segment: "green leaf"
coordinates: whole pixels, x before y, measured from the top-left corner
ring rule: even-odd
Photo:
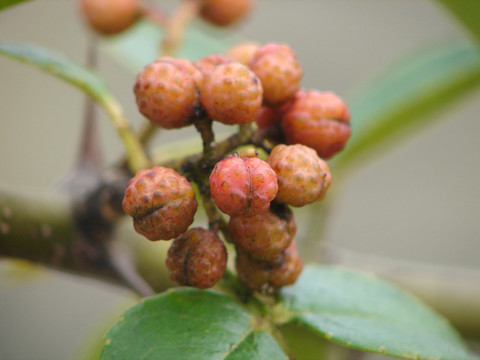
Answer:
[[[383,153],[386,148],[416,132],[429,123],[439,118],[438,114],[476,89],[480,87],[480,52],[469,44],[457,44],[449,47],[429,51],[421,57],[417,56],[402,64],[398,64],[386,72],[367,88],[360,91],[355,100],[349,102],[352,118],[352,137],[344,150],[332,162],[337,172],[347,166],[360,164],[369,155]]]
[[[363,274],[344,269],[331,267],[310,266],[306,268],[295,285],[281,290],[281,301],[287,317],[287,322],[296,322],[316,332],[324,338],[348,347],[407,359],[430,360],[468,360],[479,359],[469,353],[457,333],[446,320],[412,296],[370,275]]]
[[[131,70],[137,72],[142,68],[160,56],[159,51],[161,43],[164,33],[163,29],[149,21],[140,21],[137,25],[124,33],[114,37],[102,39],[101,46],[113,55],[115,59]],[[197,21],[191,24],[187,29],[183,45],[178,53],[178,57],[193,60],[215,53],[223,52],[234,44],[240,40],[231,33],[219,31],[205,25],[201,22]]]
[[[9,7],[27,1],[31,1],[29,0],[0,0],[0,11]]]
[[[147,167],[148,163],[146,156],[140,143],[135,135],[130,128],[130,124],[124,116],[120,105],[116,100],[109,92],[103,81],[91,71],[72,61],[60,55],[35,46],[7,42],[0,40],[0,54],[32,65],[60,78],[82,90],[89,95],[100,104],[110,117],[111,122],[117,133],[123,142],[126,151],[127,159],[130,170],[134,173],[143,168]]]
[[[259,359],[283,359],[287,358],[275,340],[266,332],[255,328],[254,318],[229,297],[212,291],[180,288],[146,299],[125,312],[118,323],[106,334],[106,342],[101,355],[101,360],[112,359],[120,360],[125,359],[180,359],[184,360],[193,359],[197,360],[208,359],[242,360]]]
[[[466,29],[474,36],[476,41],[480,44],[480,1],[476,0],[437,0],[438,2],[451,12],[453,16],[455,16]]]
[[[34,66],[62,79],[79,88],[101,103],[104,103],[111,97],[107,88],[103,81],[95,74],[86,68],[70,60],[59,54],[51,52],[39,47],[31,45],[15,43],[0,40],[0,54],[11,58]]]

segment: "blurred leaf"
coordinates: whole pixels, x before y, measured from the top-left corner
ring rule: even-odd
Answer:
[[[430,51],[422,57],[416,57],[387,71],[379,80],[360,92],[358,96],[349,103],[352,116],[352,137],[346,147],[332,162],[337,169],[353,164],[357,165],[368,155],[378,151],[381,145],[383,153],[386,146],[390,146],[397,141],[405,138],[415,132],[419,131],[421,127],[439,118],[435,116],[440,112],[474,90],[480,87],[480,52],[470,45],[459,44],[434,51]]]
[[[283,359],[287,358],[275,340],[267,333],[254,327],[255,323],[254,318],[229,297],[212,291],[180,288],[146,299],[125,312],[118,323],[107,333],[105,345],[101,356],[101,360],[112,359],[118,360],[127,359],[193,359],[197,360],[208,359],[243,360],[258,359]]]
[[[480,45],[480,0],[436,0],[438,2],[451,12],[453,16],[455,16],[466,29],[469,30],[479,44]]]
[[[284,288],[281,293],[281,300],[286,310],[287,322],[296,322],[315,332],[324,338],[348,347],[408,359],[439,360],[472,360],[478,358],[468,353],[458,334],[445,319],[427,307],[414,297],[372,276],[333,267],[310,266],[306,268],[294,286]]]
[[[23,2],[30,1],[32,0],[0,0],[0,11],[5,9],[11,6],[16,5]]]
[[[104,103],[110,96],[108,89],[101,79],[91,71],[86,68],[59,54],[51,52],[39,47],[31,45],[7,42],[0,40],[0,54],[25,63],[32,65],[64,80],[82,90],[101,103]]]
[[[111,53],[115,59],[131,70],[137,72],[145,66],[160,56],[159,51],[164,32],[162,28],[149,21],[140,21],[137,25],[133,27],[128,31],[115,37],[103,39],[101,46]],[[194,60],[213,53],[223,52],[240,40],[231,33],[212,28],[207,26],[203,23],[198,21],[191,24],[186,31],[184,43],[179,52],[178,57],[187,59]]]
[[[298,325],[293,323],[289,323],[280,327],[280,330],[288,345],[289,349],[294,356],[294,360],[309,360],[328,359],[327,354],[331,343],[319,338],[316,333]]]

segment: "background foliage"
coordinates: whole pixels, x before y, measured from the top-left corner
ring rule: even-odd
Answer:
[[[383,141],[382,146],[386,143],[391,143],[390,139],[385,140],[384,133],[393,134],[392,130],[399,128],[406,128],[405,125],[409,125],[409,133],[410,135],[416,132],[419,127],[414,125],[420,125],[426,123],[427,121],[440,120],[444,119],[443,115],[438,117],[439,105],[447,105],[459,99],[459,95],[463,95],[468,93],[477,86],[478,78],[478,54],[471,44],[465,44],[462,39],[463,35],[453,36],[455,32],[451,30],[451,34],[452,38],[457,37],[453,46],[446,47],[442,44],[438,51],[436,45],[434,46],[435,50],[431,51],[427,51],[426,55],[424,50],[422,53],[424,54],[421,58],[411,57],[405,62],[397,63],[391,68],[397,70],[393,72],[389,70],[386,72],[389,76],[382,76],[379,81],[376,81],[372,87],[368,87],[372,90],[368,91],[359,90],[367,87],[361,87],[357,86],[357,93],[361,94],[356,97],[352,95],[352,102],[354,117],[356,115],[361,119],[368,119],[372,123],[374,123],[373,127],[377,129],[377,131],[369,134],[368,136],[361,136],[368,128],[368,122],[360,121],[356,123],[354,130],[359,134],[352,146],[352,149],[361,149],[366,148],[367,141],[362,144],[363,139],[368,139],[368,146],[371,146],[372,134],[377,136],[372,139],[379,138],[378,134],[381,134]],[[299,45],[300,51],[300,57],[303,63],[303,58],[310,58],[313,65],[307,65],[306,70],[307,76],[310,74],[314,74],[306,79],[309,87],[326,88],[336,90],[341,94],[345,89],[345,92],[349,92],[354,87],[350,84],[349,86],[344,80],[338,79],[335,77],[331,77],[330,80],[326,81],[324,86],[319,84],[318,78],[321,78],[325,72],[318,69],[318,60],[316,53],[304,56],[307,52],[302,53],[302,49],[312,46],[307,42],[303,45]],[[328,45],[334,45],[338,43],[342,43],[342,34],[338,34],[338,38],[333,39],[325,37],[320,40],[323,40],[322,47],[328,49],[327,53],[329,55],[327,60],[323,60],[325,56],[322,56],[322,65],[321,70],[324,68],[328,70],[333,66],[332,63],[336,63],[338,67],[338,71],[342,71],[349,75],[350,67],[352,67],[352,60],[350,55],[347,62],[347,56],[338,56],[336,52],[340,51],[334,47]],[[463,151],[460,151],[461,156],[453,156],[450,158],[449,150],[453,147],[451,142],[446,142],[445,151],[447,155],[446,157],[442,152],[441,161],[439,161],[440,167],[444,169],[443,161],[447,162],[450,169],[453,165],[453,174],[457,175],[453,178],[461,177],[461,172],[460,175],[454,166],[458,166],[458,162],[463,163],[468,163],[469,156],[472,156],[471,146],[469,145],[468,140],[462,141],[469,136],[473,136],[476,131],[466,131],[466,136],[457,140],[459,145]],[[460,19],[464,19],[467,26],[471,29],[473,34],[478,34],[478,29],[475,28],[476,22],[469,20],[473,17],[469,15],[475,14],[476,9],[470,6],[476,6],[474,1],[469,2],[464,2],[465,7],[461,7],[453,2],[449,3],[445,2],[446,6],[455,10]],[[57,111],[64,123],[67,117],[65,113],[65,107],[73,110],[69,111],[68,118],[70,118],[73,111],[73,114],[80,113],[80,111],[74,111],[79,109],[80,100],[78,99],[78,93],[74,93],[72,97],[78,100],[75,100],[76,105],[69,107],[67,103],[62,102],[62,106],[56,107],[55,111]],[[122,78],[122,85],[115,86],[115,79],[112,70],[112,75],[107,75],[107,82],[109,83],[113,82],[113,88],[120,93],[120,98],[128,99],[131,95],[130,85],[126,87],[123,82],[131,83]],[[294,43],[287,38],[294,36],[290,34],[281,39],[279,34],[275,34],[273,35],[267,31],[262,31],[264,32],[254,34],[259,35],[257,39],[261,41],[270,41],[272,40],[283,41]],[[17,175],[25,172],[25,168],[31,167],[31,163],[27,161],[21,161],[23,155],[20,152],[19,156],[18,167],[17,165],[10,171],[8,176],[11,176],[12,171],[14,176],[17,173],[15,180],[21,176]],[[383,61],[387,63],[396,56],[402,54],[403,50],[401,42],[394,48],[393,53],[388,55],[388,56],[377,50],[374,57],[379,58],[383,57]],[[349,163],[352,164],[359,165],[355,156],[357,156],[357,151],[345,152],[343,159],[340,159],[337,165],[339,167]],[[400,172],[399,177],[406,173],[411,173],[416,167],[409,165],[409,160],[399,164],[398,162],[392,167],[395,168],[402,167],[402,164],[406,170]],[[338,14],[342,14],[344,20],[348,20],[349,15],[355,13],[354,9],[342,8],[341,3],[338,9],[337,8]],[[77,49],[68,54],[79,62],[83,61],[82,57],[83,55],[81,49]],[[39,76],[28,70],[25,70],[25,67],[21,67],[22,74],[26,73],[27,77],[26,84],[30,84],[30,79]],[[467,248],[466,262],[475,265],[479,265],[474,261],[479,257],[474,257],[473,252],[468,253],[468,245]],[[112,145],[107,153],[111,154],[106,156],[113,157],[112,153],[118,152],[118,144],[115,143],[115,140],[111,140]],[[31,142],[28,143],[34,148],[44,144],[39,140],[46,141],[44,139],[35,139]],[[421,232],[415,231],[411,232],[416,236],[412,236],[412,243],[416,244],[416,243],[421,236]],[[47,98],[40,96],[40,103],[47,103],[58,97],[56,96],[52,98],[47,96]],[[26,8],[32,4],[25,4],[20,7],[7,10],[10,11],[17,11],[18,8],[19,14],[25,17],[25,14],[20,12],[23,6]],[[322,3],[322,4],[316,6],[322,6],[322,11],[331,13],[331,5],[327,5]],[[41,39],[39,35],[38,42],[47,47],[55,48],[55,46],[49,46],[48,40]],[[51,171],[49,175],[43,175],[43,179],[50,179],[55,178],[59,175],[57,171],[54,175]],[[470,238],[475,238],[475,230],[460,232],[460,238],[462,234],[469,234]],[[405,19],[398,15],[397,19],[400,27],[405,26]],[[55,157],[57,152],[55,149],[51,151],[51,156],[49,156],[48,149],[45,153],[45,158]],[[50,6],[45,2],[39,0],[35,6],[39,8],[46,6],[46,7]],[[9,112],[17,114],[18,107],[12,110],[7,106],[6,113],[8,117]],[[439,251],[436,253],[442,253],[441,246],[442,248],[442,238],[439,242],[435,242],[435,247],[440,247]],[[411,254],[413,258],[421,259],[418,253],[422,254],[422,250],[418,251],[416,249],[415,254]],[[454,124],[452,121],[452,128],[455,129],[460,125],[465,124],[457,120]],[[64,162],[64,164],[70,163],[72,157],[60,159],[60,163]],[[231,40],[232,33],[226,33],[224,40],[227,42]],[[42,181],[42,175],[39,176],[40,182],[37,181],[33,186],[37,187],[41,187]],[[447,173],[445,183],[448,184],[452,181],[448,177],[448,175],[452,176],[452,171]],[[7,19],[7,23],[4,22],[5,29],[7,29],[9,19],[5,13],[0,15]],[[64,85],[58,85],[57,93],[59,92],[68,91],[62,87]],[[132,110],[129,110],[130,106],[127,106],[127,113],[129,113],[131,118],[135,118]],[[432,246],[430,242],[430,245],[425,245],[423,252],[426,252],[430,250]],[[40,75],[40,79],[41,83],[50,81],[47,78]],[[451,241],[451,237],[447,236],[444,240],[446,246],[451,244],[446,241]],[[263,7],[274,6],[267,3],[260,5],[259,13]],[[447,260],[447,262],[457,263],[461,262],[465,262],[465,260]],[[32,94],[37,94],[38,92],[32,84],[31,87]],[[24,153],[33,158],[34,153],[30,150]],[[348,197],[349,193],[348,188],[342,195],[343,198]],[[80,31],[78,21],[77,19],[76,27],[74,32],[76,33]],[[38,117],[42,118],[46,116],[46,114],[41,115],[45,110],[42,108]],[[385,91],[386,85],[384,84],[391,84],[387,87],[394,90],[390,92]],[[467,224],[471,223],[468,217],[466,219],[462,218],[462,221]],[[63,19],[57,19],[58,23],[56,24],[64,24],[65,18]],[[387,162],[395,162],[395,157],[392,159],[387,157]],[[379,229],[374,227],[372,222],[371,226],[366,225],[366,228],[375,229]],[[380,253],[385,250],[378,249],[378,245],[374,245],[376,250]],[[454,192],[454,196],[461,201],[461,196]],[[349,179],[350,175],[346,176],[344,171],[342,175],[344,179]],[[67,126],[63,124],[56,128],[59,129],[59,133],[64,133],[60,130],[63,126]],[[369,69],[371,75],[379,69]],[[357,74],[356,79],[354,76],[353,80],[358,80],[363,77]],[[393,104],[387,110],[384,103]],[[451,218],[452,224],[457,224],[456,218]],[[427,258],[430,260],[432,259],[437,260],[442,257],[435,258],[436,255],[432,255],[432,258]],[[42,30],[37,27],[34,31],[40,34]],[[362,67],[362,58],[359,61],[359,66],[363,69],[368,67]],[[446,23],[441,25],[446,27],[447,17],[443,18],[439,15]],[[374,149],[374,153],[383,152],[383,146],[382,150]],[[120,70],[114,65],[109,64],[107,67],[113,66],[116,71]],[[361,235],[362,240],[365,240],[369,235]],[[240,36],[244,35],[245,30],[240,29]],[[423,170],[425,166],[417,165],[419,170]],[[396,249],[394,245],[390,251],[394,254]],[[303,27],[299,23],[298,31],[301,32]],[[349,49],[344,54],[350,54],[353,49]],[[23,96],[27,96],[29,90],[27,85],[27,93],[23,92]],[[444,250],[445,254],[449,254],[450,245],[447,250]],[[76,135],[72,128],[67,131],[73,133],[72,135]],[[397,217],[396,222],[400,227],[401,223]],[[367,62],[368,56],[363,58],[364,63]],[[394,11],[385,13],[393,16]],[[13,40],[24,40],[22,39],[16,39],[15,36],[11,36]],[[10,142],[6,141],[3,146],[8,146]],[[425,72],[425,69],[432,70],[432,73]],[[68,11],[72,11],[71,7],[65,7]],[[52,134],[52,141],[56,140],[54,134]],[[429,165],[433,165],[431,160],[427,160]],[[405,248],[405,243],[397,246]],[[410,256],[411,250],[404,252]],[[453,225],[452,229],[458,228],[458,225]],[[54,4],[56,7],[61,8],[60,4]],[[471,162],[465,167],[470,169]],[[29,34],[31,39],[35,39],[35,36],[30,36],[33,34]],[[443,42],[443,39],[435,39],[439,42]],[[105,48],[111,46],[111,44],[105,44]],[[399,81],[405,79],[411,79],[411,81]],[[399,98],[403,101],[391,101]],[[22,118],[20,109],[18,117]],[[58,167],[57,162],[55,162],[55,170]],[[433,5],[432,8],[428,8],[428,10],[434,11]],[[354,243],[353,248],[360,246]],[[6,177],[4,181],[9,182],[8,177]],[[405,203],[406,206],[413,205],[410,203]],[[448,160],[454,160],[457,162],[448,162]],[[366,42],[360,43],[365,47]],[[61,49],[64,48],[60,46],[55,49]],[[402,121],[402,120],[407,118],[408,122]],[[470,175],[470,172],[465,172],[464,174]],[[379,175],[378,175],[372,179],[378,179]],[[467,6],[470,7],[466,12],[465,10]],[[346,32],[353,31],[347,28]],[[206,29],[208,33],[212,29]],[[404,75],[410,73],[410,77]],[[111,130],[109,129],[104,131],[104,133]],[[426,189],[422,186],[419,186],[419,188]],[[478,244],[477,247],[473,247],[473,249],[478,249]],[[29,11],[25,10],[27,13],[27,19]],[[129,103],[127,100],[121,102]],[[399,125],[397,126],[391,126],[391,124]],[[474,180],[469,179],[467,183]],[[373,189],[378,186],[374,184]],[[373,165],[366,165],[367,168]],[[381,6],[378,11],[382,11]],[[276,35],[279,39],[274,39]],[[458,41],[463,42],[458,45]],[[364,114],[374,114],[369,116]],[[385,126],[386,122],[390,126]],[[448,129],[446,133],[451,133]],[[63,169],[67,168],[65,164]],[[398,230],[394,228],[389,230]],[[468,256],[473,258],[469,260]],[[32,13],[36,10],[33,8]],[[358,7],[362,5],[354,5]],[[407,14],[406,10],[403,14]],[[251,21],[255,22],[255,18]],[[431,65],[435,63],[435,67]],[[406,93],[408,97],[404,97]],[[413,98],[413,102],[409,100]],[[428,117],[422,115],[430,115]],[[5,133],[3,129],[1,133]],[[405,167],[405,163],[409,166]],[[379,182],[375,180],[375,184]],[[404,214],[401,210],[400,214]],[[338,221],[342,221],[341,217]],[[475,154],[475,149],[472,153]],[[463,239],[458,239],[459,242]],[[2,60],[2,67],[3,65],[3,58]],[[404,106],[406,102],[408,105]],[[76,125],[69,125],[74,127]],[[350,192],[354,191],[356,190],[350,190]],[[109,136],[103,135],[108,138]],[[393,8],[396,5],[392,5]],[[389,22],[386,19],[385,22]],[[7,81],[6,83],[12,83]],[[356,104],[362,104],[360,105],[354,105]],[[5,154],[8,152],[2,152]],[[440,174],[444,174],[441,171]],[[20,180],[20,182],[26,180]],[[469,216],[473,216],[470,213]],[[94,302],[95,306],[97,302]],[[355,98],[357,99],[355,103]],[[457,160],[459,158],[462,160]],[[474,246],[473,244],[469,246]]]

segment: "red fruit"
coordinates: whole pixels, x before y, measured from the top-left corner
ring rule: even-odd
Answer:
[[[269,211],[250,217],[240,216],[231,218],[229,224],[229,229],[232,235],[234,243],[244,252],[248,253],[251,257],[257,260],[271,260],[276,257],[291,244],[296,232],[296,226],[292,212],[285,207],[280,207],[277,212]]]
[[[270,165],[277,175],[278,183],[278,192],[275,200],[280,203],[284,203],[298,207],[323,199],[328,188],[331,182],[331,174],[328,166],[326,162],[318,157],[317,153],[312,149],[306,146],[299,144],[289,146],[281,144],[276,146],[269,155],[267,161]]]
[[[204,76],[210,74],[218,65],[227,64],[231,62],[231,59],[221,54],[215,53],[217,54],[212,54],[201,58],[197,60],[193,63],[194,66],[200,70],[200,71]]]
[[[222,26],[226,26],[246,16],[250,11],[253,5],[253,0],[205,0],[200,15],[206,20],[216,25]]]
[[[207,230],[200,228],[194,228],[174,240],[168,252],[166,263],[168,269],[172,280],[182,285],[187,285],[203,289],[211,287],[219,281],[225,272],[227,259],[227,254],[225,246],[213,231]]]
[[[282,104],[294,98],[296,93],[300,88],[300,84],[303,74],[303,70],[299,63],[296,55],[289,46],[281,44],[270,43],[263,46],[258,49],[250,60],[248,65],[261,81],[264,91],[263,100],[266,105],[273,106]]]
[[[132,25],[138,19],[138,0],[79,0],[80,9],[89,25],[96,31],[105,35],[110,35],[120,33]]]
[[[306,145],[316,150],[319,156],[323,158],[329,158],[344,147],[351,134],[350,125],[350,115],[347,107],[343,100],[331,92],[321,92],[313,90],[309,91],[299,91],[293,103],[284,114],[282,126],[285,137],[288,144],[293,144],[298,143]]]
[[[186,59],[181,58],[163,57],[160,60],[173,63],[181,68],[193,78],[197,87],[198,88],[201,84],[203,81],[203,73],[190,61]]]
[[[141,170],[128,182],[123,202],[123,208],[126,213],[133,217],[135,230],[150,240],[169,240],[185,232],[192,223],[197,209],[197,204],[193,188],[186,178],[171,169],[163,167],[153,167],[155,168]]]
[[[280,108],[276,107],[272,107],[262,106],[256,119],[256,122],[261,133],[261,136],[274,144],[283,143],[285,142],[281,123],[284,111],[283,107]]]
[[[303,269],[303,263],[299,255],[297,250],[296,243],[292,242],[290,246],[283,252],[284,260],[279,267],[274,268],[271,273],[269,281],[271,285],[275,288],[279,288],[283,286],[292,285],[296,280],[302,271]]]
[[[180,128],[191,124],[195,109],[199,105],[198,97],[198,93],[194,78],[185,70],[185,66],[177,64],[170,58],[161,58],[148,65],[138,74],[134,88],[137,104],[140,112],[155,125],[168,129],[175,128]]]
[[[276,258],[270,261],[257,261],[241,250],[237,249],[236,266],[237,274],[240,281],[245,287],[251,291],[258,291],[262,293],[269,294],[277,292],[280,287],[290,285],[294,283],[300,274],[303,268],[303,263],[298,254],[294,240],[289,247],[285,250]]]
[[[211,190],[211,195],[215,203],[221,211],[231,216],[253,216],[268,211],[271,202],[277,192],[278,188],[276,174],[266,162],[257,158],[244,158],[232,156],[219,161],[216,165],[209,178],[209,182]]]
[[[205,109],[212,119],[230,125],[251,123],[255,120],[261,106],[263,93],[261,84],[257,77],[245,66],[236,62],[216,66],[214,70],[209,74],[205,76],[200,92],[200,100]]]
[[[255,42],[242,42],[229,49],[227,53],[227,57],[233,61],[236,61],[246,66],[250,60],[258,49],[259,48],[259,44]]]

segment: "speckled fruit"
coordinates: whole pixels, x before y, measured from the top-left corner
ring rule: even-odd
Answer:
[[[194,191],[187,179],[171,169],[163,167],[153,167],[155,168],[141,170],[128,183],[123,201],[123,208],[126,213],[133,217],[135,230],[150,240],[168,240],[176,237],[185,232],[192,223],[197,209],[197,204]]]
[[[256,158],[244,158],[232,156],[219,161],[216,165],[210,176],[209,182],[211,190],[211,195],[215,203],[221,211],[231,216],[253,216],[268,211],[270,203],[275,196],[278,188],[276,175],[269,165],[263,160]]]
[[[197,86],[198,89],[199,87],[203,81],[203,75],[202,71],[191,62],[190,60],[181,58],[163,57],[160,59],[163,61],[170,62],[180,67],[194,79],[195,83]]]
[[[200,228],[194,228],[174,240],[168,252],[166,262],[172,281],[176,282],[182,285],[187,285],[202,289],[211,287],[219,281],[225,272],[227,260],[227,254],[225,246],[213,231],[207,230]]]
[[[298,143],[306,145],[316,150],[319,156],[326,159],[329,158],[344,147],[351,134],[350,125],[349,121],[350,117],[349,111],[344,101],[332,92],[321,92],[312,90],[310,91],[299,91],[294,101],[284,115],[282,125],[286,140],[288,144],[293,144]]]
[[[277,175],[278,183],[278,192],[275,201],[298,207],[323,199],[328,188],[331,182],[331,174],[328,166],[326,162],[318,157],[317,153],[312,149],[306,146],[299,144],[289,146],[281,144],[276,146],[268,156],[267,161],[270,165]]]
[[[175,63],[169,58],[161,58],[146,66],[137,76],[134,88],[137,104],[140,112],[155,125],[168,129],[175,128],[180,128],[191,124],[196,108],[199,103],[198,92],[194,77],[180,65]]]
[[[81,11],[89,25],[96,31],[105,35],[110,35],[120,33],[132,25],[138,17],[138,0],[79,0],[79,6]]]
[[[206,20],[216,25],[223,26],[229,25],[245,17],[249,13],[253,6],[253,0],[205,0],[203,3],[200,14]]]
[[[303,268],[303,263],[298,254],[296,247],[295,241],[293,241],[288,248],[281,253],[278,257],[270,261],[259,261],[252,258],[253,257],[237,248],[236,267],[237,274],[240,281],[245,287],[251,291],[257,291],[266,294],[271,294],[277,292],[281,287],[293,284],[300,274]]]
[[[300,88],[300,83],[303,75],[303,71],[295,53],[289,46],[281,44],[270,43],[261,47],[257,50],[249,61],[248,65],[261,81],[264,91],[263,100],[266,105],[272,106],[282,104],[294,98],[296,93]]]
[[[247,65],[254,54],[259,48],[260,46],[257,42],[242,42],[229,49],[226,55],[233,61],[236,61],[244,65]]]
[[[283,107],[272,107],[262,106],[256,119],[256,122],[260,132],[261,136],[269,141],[274,144],[285,143],[285,139],[283,133],[281,121],[284,113]]]
[[[297,250],[296,243],[293,241],[289,247],[283,252],[284,259],[280,266],[274,268],[271,274],[269,281],[271,285],[275,288],[279,288],[285,286],[294,284],[303,269],[303,263],[299,255]]]
[[[218,53],[214,53],[196,60],[193,64],[204,76],[210,74],[218,65],[229,64],[232,60],[224,55]]]
[[[205,109],[212,119],[229,125],[250,123],[256,120],[262,101],[262,87],[260,82],[253,72],[249,70],[246,66],[236,62],[216,66],[214,70],[209,74],[205,76],[200,92],[200,100]]]
[[[292,212],[283,206],[278,208],[275,212],[271,210],[252,217],[239,216],[230,218],[229,228],[236,246],[256,260],[272,260],[288,247],[293,240],[296,232],[296,226]]]

